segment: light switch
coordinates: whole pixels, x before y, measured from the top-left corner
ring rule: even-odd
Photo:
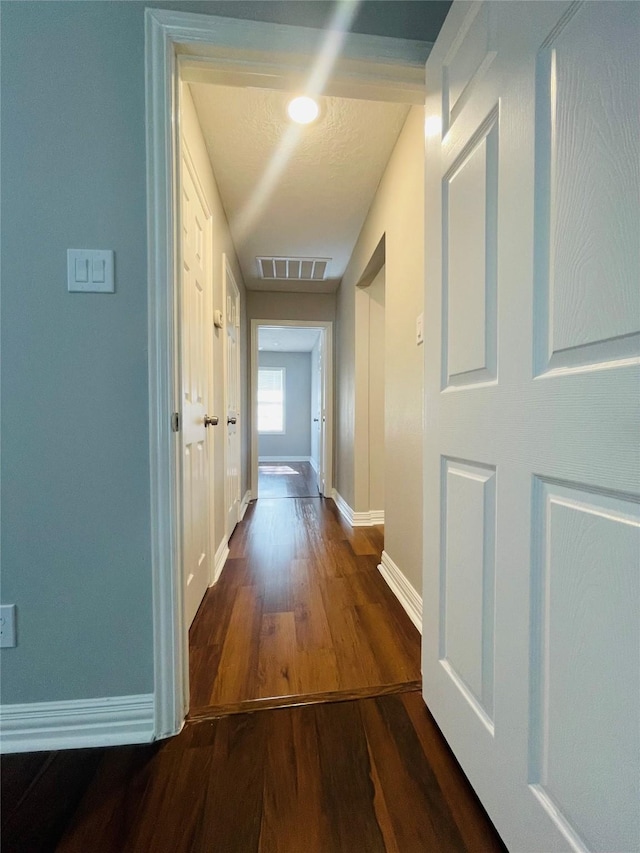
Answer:
[[[424,316],[422,312],[416,319],[416,344],[419,345],[424,342]]]
[[[88,262],[86,259],[82,259],[76,258],[75,263],[75,281],[79,283],[87,283],[89,279],[88,272]]]
[[[114,252],[110,250],[89,250],[67,249],[68,292],[92,292],[113,293],[115,289],[114,282]]]
[[[93,259],[92,281],[95,283],[103,283],[105,280],[105,261],[102,259]]]

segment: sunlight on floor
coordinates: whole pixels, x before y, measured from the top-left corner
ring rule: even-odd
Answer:
[[[274,475],[282,475],[299,474],[300,472],[286,465],[265,465],[259,464],[259,471],[262,473]]]

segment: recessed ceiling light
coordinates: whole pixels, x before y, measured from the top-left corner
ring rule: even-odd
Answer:
[[[288,113],[291,119],[296,122],[302,124],[308,124],[314,121],[317,117],[319,113],[319,107],[316,101],[307,96],[299,96],[290,101],[288,105]]]

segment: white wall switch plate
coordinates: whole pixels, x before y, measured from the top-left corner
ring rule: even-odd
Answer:
[[[422,313],[416,318],[416,344],[418,345],[424,342],[424,314]]]
[[[90,250],[67,249],[68,292],[92,292],[113,293],[115,289],[114,282],[114,250]]]
[[[7,647],[16,647],[16,604],[10,605],[0,605],[0,648]]]

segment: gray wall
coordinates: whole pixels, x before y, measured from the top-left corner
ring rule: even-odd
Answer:
[[[259,367],[285,367],[285,434],[259,434],[259,456],[279,456],[283,457],[310,456],[311,449],[311,354],[303,352],[259,352]]]
[[[143,14],[138,4],[78,3],[2,3],[2,482],[2,601],[18,606],[18,647],[2,650],[2,700],[7,703],[145,693],[153,690],[151,596],[147,344],[146,221]],[[68,247],[115,249],[116,294],[68,294],[66,282],[66,251]]]

